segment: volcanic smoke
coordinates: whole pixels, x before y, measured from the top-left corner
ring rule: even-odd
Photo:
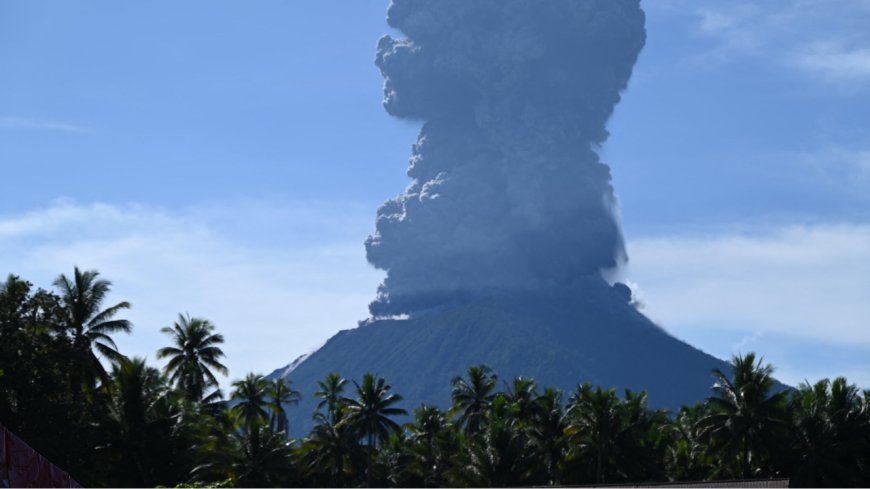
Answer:
[[[424,121],[410,160],[408,189],[378,209],[376,233],[366,241],[368,261],[388,274],[370,308],[374,318],[410,314],[487,295],[553,288],[572,289],[578,283],[626,260],[609,169],[595,152],[607,139],[606,123],[628,82],[633,66],[645,42],[644,14],[638,0],[393,0],[388,11],[388,23],[408,37],[400,40],[387,36],[379,41],[376,62],[385,79],[384,107],[393,116]]]
[[[503,379],[524,376],[569,393],[580,383],[649,392],[650,406],[673,408],[702,401],[709,395],[711,369],[728,370],[728,364],[670,336],[633,307],[630,288],[622,284],[609,285],[602,274],[626,261],[609,169],[596,152],[607,139],[606,124],[627,83],[646,36],[639,0],[392,0],[387,21],[408,38],[383,37],[375,60],[385,79],[384,107],[395,116],[424,122],[410,159],[410,184],[402,194],[379,208],[376,231],[366,242],[369,262],[388,273],[369,309],[372,316],[357,327],[339,332],[312,354],[272,373],[271,377],[287,377],[311,392],[330,371],[354,380],[371,371],[388,379],[410,407],[424,404],[449,408],[452,380],[472,365],[487,364]],[[303,400],[299,408],[315,410],[316,398]]]

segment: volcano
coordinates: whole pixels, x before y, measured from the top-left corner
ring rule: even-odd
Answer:
[[[378,209],[375,232],[366,241],[368,262],[387,273],[370,308],[371,317],[355,328],[338,333],[317,351],[270,375],[286,377],[307,397],[317,390],[317,382],[333,371],[354,380],[369,372],[383,376],[403,398],[408,410],[422,404],[449,405],[451,379],[474,365],[487,364],[506,382],[516,375],[535,378],[539,385],[570,391],[580,382],[647,392],[652,406],[673,408],[702,400],[709,394],[711,368],[727,369],[727,364],[670,336],[638,311],[627,285],[605,281],[605,276],[618,276],[627,259],[609,165],[600,160],[599,151],[609,136],[606,127],[646,40],[645,17],[639,0],[392,0],[386,21],[407,37],[385,36],[378,42],[376,64],[384,77],[384,106],[389,115],[424,122],[410,159],[408,188]],[[306,397],[300,406],[305,420],[314,407],[314,399]]]
[[[481,297],[464,303],[435,309],[408,319],[382,319],[365,321],[357,328],[341,331],[314,353],[272,373],[269,378],[283,377],[293,381],[293,387],[304,394],[298,408],[290,410],[294,428],[311,428],[310,414],[318,404],[311,394],[317,390],[317,382],[331,372],[338,372],[346,378],[357,380],[370,371],[386,378],[393,391],[403,396],[402,406],[410,411],[423,404],[449,408],[451,381],[455,376],[464,376],[469,366],[485,364],[498,374],[502,388],[515,376],[531,377],[541,386],[560,388],[567,395],[582,381],[602,386],[648,392],[650,406],[675,410],[681,406],[701,401],[710,395],[712,368],[728,371],[730,367],[724,362],[672,337],[648,319],[627,301],[625,295],[598,277],[588,277],[581,290],[567,291],[561,288],[530,294]]]

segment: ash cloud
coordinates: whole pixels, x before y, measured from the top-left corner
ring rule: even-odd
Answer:
[[[384,107],[393,116],[425,121],[410,158],[410,187],[378,210],[376,233],[366,241],[368,261],[388,274],[370,308],[374,317],[409,314],[483,294],[555,287],[568,289],[605,269],[619,265],[625,256],[608,165],[601,162],[595,150],[608,139],[606,123],[627,84],[645,38],[644,15],[637,0],[393,0],[388,11],[388,23],[408,37],[399,40],[386,36],[379,41],[376,62],[385,79]]]

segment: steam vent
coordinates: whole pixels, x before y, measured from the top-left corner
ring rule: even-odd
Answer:
[[[410,156],[408,189],[378,209],[376,231],[365,243],[369,262],[387,274],[370,306],[371,317],[354,329],[339,332],[315,353],[271,374],[289,378],[305,396],[294,418],[306,423],[316,404],[311,395],[330,371],[356,380],[368,371],[386,378],[409,411],[423,403],[445,407],[450,400],[451,379],[476,364],[488,364],[504,382],[519,374],[570,393],[581,381],[619,389],[647,390],[652,406],[674,408],[709,396],[712,368],[727,369],[727,364],[672,337],[634,308],[628,286],[607,284],[601,273],[622,266],[627,258],[617,217],[610,170],[595,151],[608,139],[606,124],[629,81],[635,62],[645,42],[644,14],[638,0],[393,0],[388,11],[388,23],[407,37],[398,40],[388,36],[379,40],[376,61],[384,77],[384,108],[395,117],[425,121]]]

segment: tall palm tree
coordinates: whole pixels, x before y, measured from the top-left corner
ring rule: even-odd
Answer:
[[[506,397],[500,395],[496,397],[487,413],[487,421],[480,425],[480,430],[466,442],[464,449],[457,458],[459,484],[474,487],[506,487],[531,485],[535,481],[540,480],[536,473],[538,468],[533,462],[535,457],[533,441],[519,425],[518,421],[510,415]]]
[[[530,426],[529,433],[535,448],[536,456],[542,462],[543,470],[547,477],[547,484],[556,485],[560,484],[559,467],[565,455],[565,439],[564,435],[565,423],[562,405],[562,392],[548,387],[542,395],[535,399],[536,407],[532,412],[533,416]]]
[[[706,416],[707,406],[702,403],[690,406],[682,406],[668,428],[670,440],[666,456],[666,466],[668,478],[675,481],[695,481],[707,479],[713,469],[713,460],[706,449],[707,445],[703,442],[699,425],[699,420]]]
[[[292,448],[288,439],[275,432],[266,424],[259,420],[244,430],[232,432],[230,436],[236,449],[232,467],[239,487],[285,487],[291,485],[294,469],[292,461]]]
[[[392,416],[407,415],[406,410],[392,406],[401,401],[402,397],[396,394],[389,394],[391,386],[386,383],[385,379],[378,377],[368,372],[363,377],[361,385],[354,381],[356,397],[343,399],[347,414],[341,422],[352,427],[361,438],[365,438],[369,447],[375,448],[378,442],[385,442],[391,434],[401,432],[401,426],[389,417]]]
[[[327,410],[326,417],[331,424],[337,424],[339,420],[343,397],[342,394],[347,381],[338,374],[333,372],[328,374],[324,380],[318,382],[319,390],[314,393],[314,397],[321,399],[317,407],[317,411],[326,406]]]
[[[268,408],[270,403],[268,399],[271,383],[261,375],[253,373],[248,373],[245,379],[235,381],[231,384],[234,389],[231,395],[231,400],[238,401],[232,408],[244,427],[252,429],[258,424],[264,424],[269,422]]]
[[[92,376],[100,379],[105,384],[108,380],[108,374],[94,351],[113,362],[119,362],[124,358],[110,335],[117,332],[130,333],[133,325],[127,320],[114,318],[118,313],[132,306],[125,300],[102,310],[102,305],[111,290],[111,281],[99,279],[99,272],[92,270],[82,272],[77,266],[71,279],[62,274],[52,283],[58,289],[63,305],[63,326],[72,335],[72,344],[78,358],[78,365],[71,374],[73,382],[77,384],[86,380],[83,376]]]
[[[792,483],[799,487],[858,487],[867,485],[868,456],[870,452],[870,416],[856,386],[848,384],[845,378],[839,377],[832,382],[825,378],[813,385],[806,383],[801,385],[791,401],[795,447],[798,456],[792,475]]]
[[[314,416],[317,423],[303,443],[301,449],[303,462],[307,470],[308,475],[318,482],[316,485],[331,487],[348,487],[357,479],[363,465],[364,453],[358,442],[358,438],[351,428],[341,423],[341,411],[339,410],[334,422],[321,412],[316,412]]]
[[[446,481],[443,477],[454,449],[455,436],[445,413],[436,407],[423,405],[414,410],[415,420],[405,426],[410,435],[408,441],[408,451],[411,457],[409,464],[409,471],[421,479],[425,487],[441,487],[446,485]]]
[[[620,402],[620,420],[619,431],[616,435],[613,456],[615,465],[618,469],[619,478],[624,481],[657,481],[664,480],[666,476],[665,464],[667,443],[667,428],[670,422],[669,411],[661,409],[653,410],[648,407],[647,395],[645,392],[635,393],[626,388],[624,400]]]
[[[786,426],[783,406],[787,392],[772,393],[775,385],[772,365],[762,365],[762,359],[756,359],[755,353],[749,353],[744,356],[734,356],[731,361],[733,373],[731,378],[718,369],[712,371],[715,382],[712,388],[715,394],[706,400],[711,411],[699,421],[704,439],[710,442],[713,449],[725,457],[723,465],[732,466],[732,476],[739,476],[745,479],[751,477],[753,466],[760,469],[759,460],[769,442],[771,436]]]
[[[133,358],[112,366],[111,381],[107,386],[109,395],[109,413],[108,422],[111,427],[112,439],[108,447],[119,456],[120,461],[114,469],[123,483],[132,486],[146,486],[154,483],[153,464],[155,444],[150,442],[155,439],[155,426],[159,421],[154,412],[154,406],[164,393],[164,386],[158,371],[146,365],[143,358]]]
[[[388,441],[391,434],[397,434],[401,432],[401,426],[389,417],[391,416],[406,415],[407,411],[393,406],[402,400],[401,396],[389,393],[390,387],[383,378],[377,377],[369,372],[363,376],[361,385],[355,381],[356,398],[343,398],[343,403],[346,414],[338,426],[346,425],[361,439],[366,439],[366,447],[371,454],[366,472],[366,485],[371,487],[372,483],[373,458],[378,444]]]
[[[299,391],[293,389],[290,385],[292,382],[283,378],[276,378],[271,383],[268,390],[268,395],[270,399],[269,407],[272,412],[271,420],[271,424],[275,432],[279,432],[288,433],[288,419],[284,405],[297,405],[301,399],[301,395]]]
[[[452,382],[453,386],[451,391],[452,407],[449,413],[452,416],[459,414],[458,425],[465,427],[467,433],[473,434],[478,432],[485,420],[486,413],[494,398],[494,391],[496,387],[497,377],[486,365],[479,365],[469,368],[467,381],[460,377],[455,377]]]
[[[620,412],[620,401],[613,389],[603,390],[597,386],[594,390],[590,384],[584,383],[571,395],[566,413],[567,417],[567,426],[565,432],[568,438],[572,457],[576,460],[592,459],[594,463],[592,470],[594,477],[594,482],[598,484],[608,482],[609,469],[611,457],[621,425]]]
[[[513,381],[505,395],[511,415],[518,421],[521,426],[525,426],[532,422],[541,407],[538,399],[537,386],[534,380],[526,377],[516,377]]]
[[[170,358],[164,370],[179,390],[186,394],[189,399],[197,402],[202,401],[207,387],[218,387],[218,381],[212,370],[227,376],[229,369],[218,360],[225,355],[218,345],[224,342],[223,335],[214,333],[215,326],[205,319],[179,314],[179,318],[172,327],[165,327],[160,330],[171,337],[173,346],[161,348],[157,353],[157,359]]]

